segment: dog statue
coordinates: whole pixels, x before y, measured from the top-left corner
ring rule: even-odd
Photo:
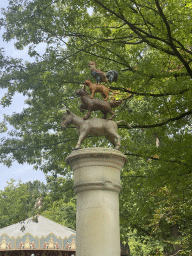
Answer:
[[[106,119],[107,117],[107,113],[110,113],[111,115],[108,119],[108,120],[112,120],[113,119],[115,115],[113,111],[112,112],[112,108],[116,107],[122,104],[123,100],[111,101],[105,101],[98,99],[91,99],[88,95],[87,90],[86,92],[85,88],[81,88],[83,89],[79,89],[76,91],[76,95],[81,97],[81,101],[82,103],[80,106],[80,111],[83,112],[85,111],[83,110],[88,110],[87,114],[82,118],[85,120],[86,120],[91,116],[91,112],[94,111],[100,110],[103,114],[103,119]]]
[[[90,61],[88,65],[90,68],[91,74],[96,80],[98,85],[99,84],[102,82],[108,83],[107,82],[109,81],[110,83],[118,81],[117,80],[118,76],[118,72],[115,70],[111,70],[106,73],[102,72],[101,70],[97,69],[96,68],[97,65],[95,61]]]
[[[107,101],[109,97],[109,92],[112,92],[113,94],[113,91],[105,86],[101,84],[97,84],[99,85],[91,83],[91,82],[88,78],[84,83],[85,86],[88,86],[91,94],[91,99],[93,98],[94,94],[98,92],[101,93],[101,94],[103,97],[105,101]]]

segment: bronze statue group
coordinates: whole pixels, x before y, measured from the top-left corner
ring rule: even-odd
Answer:
[[[79,133],[79,139],[75,149],[80,149],[82,143],[84,139],[88,137],[88,135],[95,136],[104,136],[114,145],[115,149],[120,149],[120,137],[117,132],[118,127],[118,123],[123,121],[123,120],[116,122],[112,120],[115,115],[111,108],[117,107],[122,104],[123,100],[115,100],[107,101],[109,97],[109,93],[111,90],[101,83],[113,82],[117,81],[118,76],[118,72],[115,70],[111,70],[105,73],[98,69],[96,69],[96,61],[90,61],[88,65],[90,68],[91,74],[96,80],[97,84],[93,84],[88,78],[84,83],[84,88],[76,90],[76,95],[80,97],[81,101],[80,110],[81,112],[87,111],[86,115],[82,118],[78,116],[72,112],[68,110],[64,116],[61,123],[61,126],[64,130],[68,125],[72,124],[78,129]],[[92,111],[96,111],[99,110],[103,113],[103,119],[99,118],[95,118],[89,119]],[[93,98],[95,93],[99,92],[105,100]],[[86,86],[89,87],[90,92],[92,96],[89,96],[85,88]],[[107,114],[110,113],[111,115],[107,120]],[[127,124],[130,129],[131,127]]]

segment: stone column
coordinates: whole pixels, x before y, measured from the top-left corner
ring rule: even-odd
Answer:
[[[119,218],[119,194],[121,189],[120,180],[120,172],[127,159],[120,151],[114,149],[102,148],[86,148],[73,151],[66,159],[67,163],[70,165],[74,173],[74,189],[77,196],[76,234],[76,241],[77,245],[76,256],[120,256],[120,241]]]

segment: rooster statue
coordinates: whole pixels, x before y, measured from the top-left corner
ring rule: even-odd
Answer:
[[[98,69],[96,69],[97,64],[96,63],[95,61],[90,61],[88,65],[90,68],[91,74],[96,80],[98,85],[99,84],[102,82],[106,82],[105,83],[109,82],[112,83],[112,82],[116,82],[118,77],[118,72],[115,70],[111,70],[105,73]]]

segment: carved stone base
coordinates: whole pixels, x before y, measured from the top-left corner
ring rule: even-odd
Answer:
[[[120,180],[120,172],[127,159],[120,151],[114,149],[102,148],[87,148],[74,151],[66,159],[67,162],[71,167],[74,172],[74,189],[77,196],[76,236],[76,244],[77,242],[76,256],[120,256],[120,242],[119,219],[119,194],[121,189]]]

